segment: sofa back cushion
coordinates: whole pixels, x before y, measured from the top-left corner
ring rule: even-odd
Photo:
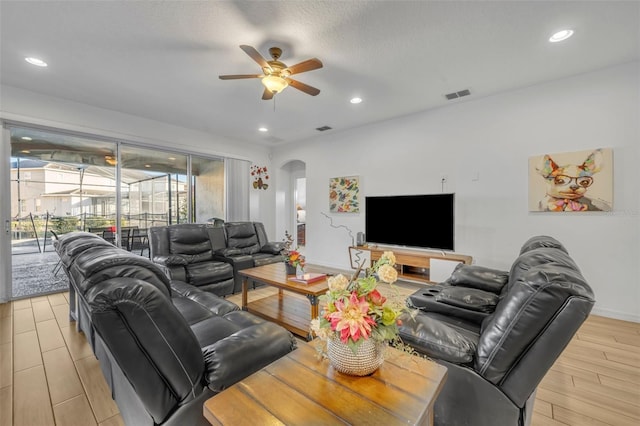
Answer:
[[[164,272],[155,264],[145,257],[139,256],[111,245],[97,245],[83,251],[75,257],[69,270],[69,276],[80,293],[84,294],[90,287],[110,278],[121,277],[128,277],[142,279],[155,286],[168,298],[170,294],[170,281]]]
[[[169,240],[170,254],[185,256],[187,263],[197,263],[213,259],[213,254],[209,237],[206,226],[201,224],[181,224],[170,226],[168,231]]]
[[[556,239],[552,237],[543,235],[539,235],[530,238],[525,242],[521,248],[520,253],[521,255],[528,251],[538,248],[545,247],[556,248],[568,253],[565,247]]]
[[[259,252],[261,247],[253,222],[232,222],[224,224],[227,237],[227,247],[232,248],[237,248],[241,250],[243,254],[254,254]]]
[[[168,298],[155,287],[143,281],[131,278],[114,278],[104,282],[99,286],[94,286],[87,294],[87,300],[91,311],[92,321],[97,333],[108,349],[156,424],[161,424],[177,408],[178,404],[190,399],[202,392],[205,364],[200,346],[190,327]]]
[[[534,390],[545,371],[549,368],[591,310],[594,302],[593,293],[573,261],[566,252],[558,248],[544,247],[527,251],[516,260],[507,290],[496,307],[495,312],[483,321],[475,362],[475,369],[489,381],[499,386],[509,380],[517,380],[524,382],[531,381],[530,386],[517,386],[518,398],[511,395],[512,399],[525,399]]]

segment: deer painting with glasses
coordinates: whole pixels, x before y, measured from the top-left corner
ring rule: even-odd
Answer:
[[[556,212],[565,211],[611,211],[611,206],[603,200],[595,199],[586,196],[587,191],[593,184],[595,179],[594,175],[602,170],[604,163],[602,149],[597,149],[590,153],[582,164],[571,164],[559,165],[548,155],[544,155],[540,163],[536,168],[536,172],[545,179],[546,187],[546,196],[539,204],[539,211],[552,211]]]

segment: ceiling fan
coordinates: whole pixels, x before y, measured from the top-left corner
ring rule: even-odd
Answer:
[[[310,95],[315,96],[319,94],[321,90],[290,78],[291,75],[318,69],[323,67],[322,62],[316,58],[309,59],[292,66],[288,66],[278,60],[282,54],[282,50],[277,47],[272,47],[268,50],[273,60],[267,61],[253,46],[242,45],[239,47],[261,66],[263,74],[231,75],[220,75],[219,78],[225,80],[255,78],[260,78],[265,88],[262,97],[263,100],[271,100],[275,94],[279,93],[289,85],[301,91]]]

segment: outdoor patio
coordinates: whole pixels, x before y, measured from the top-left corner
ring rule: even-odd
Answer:
[[[12,294],[13,299],[17,299],[56,292],[68,289],[69,283],[64,271],[60,270],[54,275],[54,269],[58,262],[59,258],[52,245],[47,240],[47,245],[42,247],[44,252],[40,253],[36,240],[21,240],[12,242],[12,273],[13,277]],[[40,244],[43,243],[41,239]]]

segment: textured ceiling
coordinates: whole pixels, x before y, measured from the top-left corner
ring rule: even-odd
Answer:
[[[307,139],[319,135],[315,128],[327,125],[338,131],[457,102],[465,101],[639,59],[640,2],[582,1],[274,1],[252,2],[207,1],[1,1],[0,6],[0,83],[236,139],[271,146]],[[275,96],[276,101],[261,101],[262,89],[259,79],[219,81],[218,74],[259,74],[259,66],[238,48],[240,44],[252,45],[268,59],[268,48],[275,45],[284,49],[281,61],[291,65],[314,56],[323,61],[325,68],[297,75],[297,79],[322,90],[316,98],[290,88]],[[575,30],[575,36],[563,43],[550,44],[546,41],[553,31],[568,27]],[[50,64],[45,70],[25,63],[25,56],[39,56]],[[473,95],[448,102],[444,94],[469,88]],[[363,104],[351,105],[348,100],[355,95],[364,98]],[[259,126],[269,127],[269,133],[257,132]]]

